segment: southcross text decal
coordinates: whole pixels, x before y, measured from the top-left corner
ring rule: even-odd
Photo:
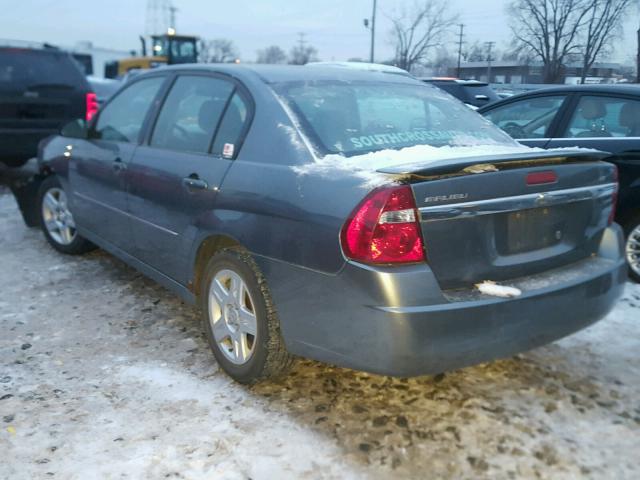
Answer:
[[[447,141],[462,135],[468,135],[468,132],[455,131],[451,130],[447,131],[427,130],[413,130],[413,131],[368,135],[349,138],[355,148],[360,149],[371,147],[375,145],[384,145],[407,144],[416,143],[422,141]],[[473,137],[479,137],[475,133]]]

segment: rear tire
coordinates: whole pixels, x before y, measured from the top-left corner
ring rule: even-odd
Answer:
[[[269,291],[265,280],[251,256],[241,248],[229,248],[219,252],[208,261],[202,279],[199,300],[204,328],[211,349],[220,367],[233,379],[244,384],[251,384],[285,374],[292,365],[293,357],[287,352],[280,331],[280,323],[272,303]]]
[[[96,246],[78,234],[73,217],[68,207],[67,196],[59,180],[54,174],[43,180],[38,190],[38,201],[40,225],[47,241],[53,248],[62,253],[69,254],[81,254],[93,250]]]
[[[636,282],[640,282],[640,213],[635,215],[623,224],[625,236],[625,253],[627,262],[629,266],[629,277]]]

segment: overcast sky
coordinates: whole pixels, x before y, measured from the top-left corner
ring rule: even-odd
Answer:
[[[322,60],[345,60],[352,57],[368,58],[369,34],[362,24],[362,19],[370,16],[372,0],[172,0],[177,9],[177,27],[179,33],[192,34],[208,39],[222,37],[233,39],[244,60],[255,61],[256,50],[275,43],[288,51],[297,40],[299,32],[304,32],[308,42],[316,47]],[[147,7],[147,0],[107,0],[98,2],[83,0],[0,0],[2,9],[0,38],[39,41],[71,46],[80,41],[92,41],[95,46],[129,50],[139,48],[138,35],[145,32]],[[450,0],[451,13],[459,13],[460,22],[465,24],[465,38],[466,42],[481,41],[495,41],[500,51],[506,48],[510,38],[510,33],[506,11],[507,0]],[[376,40],[376,60],[391,59],[393,52],[390,43],[390,24],[387,17],[403,4],[411,4],[412,0],[378,0],[378,20]],[[635,32],[638,22],[638,14],[634,8],[625,29],[624,40],[617,44],[614,60],[630,62],[635,49]],[[457,51],[453,31],[451,37],[443,41],[451,53]]]

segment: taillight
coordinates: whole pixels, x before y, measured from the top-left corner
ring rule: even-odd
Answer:
[[[343,227],[341,233],[341,242],[344,253],[350,259],[369,264],[391,264],[424,262],[425,257],[419,221],[419,217],[411,188],[405,185],[404,186],[384,187],[372,191],[355,209]]]
[[[618,188],[619,176],[618,167],[615,165],[613,165],[614,169],[613,174],[613,179],[616,184],[615,188],[612,194],[612,205],[610,213],[608,219],[608,224],[611,225],[613,224],[615,218],[618,196]]]
[[[98,109],[98,103],[96,94],[92,92],[88,92],[85,97],[86,105],[86,122],[90,121],[93,116],[97,113]]]

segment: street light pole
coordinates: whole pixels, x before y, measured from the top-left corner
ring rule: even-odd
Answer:
[[[371,20],[371,34],[370,57],[370,63],[374,63],[375,38],[375,25],[377,5],[377,0],[373,0],[373,8]]]

